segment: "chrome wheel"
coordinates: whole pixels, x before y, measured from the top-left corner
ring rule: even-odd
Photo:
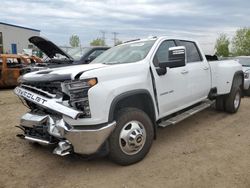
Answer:
[[[234,106],[236,110],[238,107],[239,107],[241,95],[240,96],[240,92],[237,92],[234,100]]]
[[[133,155],[138,153],[143,147],[145,143],[146,139],[146,132],[144,127],[143,124],[138,121],[133,120],[124,125],[122,129],[121,130],[119,138],[119,144],[121,149],[125,154],[129,155]]]

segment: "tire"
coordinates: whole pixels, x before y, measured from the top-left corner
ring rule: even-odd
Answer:
[[[226,97],[225,102],[225,111],[231,113],[236,113],[238,110],[240,106],[242,93],[240,87],[238,86],[234,86],[231,91],[229,95]]]
[[[225,109],[225,97],[223,96],[218,96],[216,99],[216,103],[215,104],[216,110],[220,111],[224,111]]]
[[[149,151],[153,141],[154,135],[154,130],[153,125],[150,119],[146,113],[138,109],[134,108],[126,108],[119,111],[116,120],[117,124],[115,129],[111,135],[109,139],[109,158],[114,162],[121,165],[129,165],[137,162],[142,160],[146,155]]]
[[[246,96],[250,96],[250,88],[247,89],[249,90],[245,90],[245,92]]]

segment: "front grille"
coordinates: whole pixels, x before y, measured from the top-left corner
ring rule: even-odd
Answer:
[[[51,94],[57,95],[58,94],[62,94],[62,91],[61,82],[32,82],[28,83],[25,83],[23,84],[29,86],[42,90]]]

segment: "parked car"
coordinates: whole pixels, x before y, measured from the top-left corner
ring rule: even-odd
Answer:
[[[41,59],[37,57],[33,56],[22,55],[10,54],[0,54],[0,88],[4,88],[11,87],[19,85],[18,84],[17,80],[19,76],[25,73],[28,66],[28,65],[38,63],[42,62],[41,61]]]
[[[74,64],[88,64],[105,51],[109,49],[111,47],[99,46],[92,46],[90,47],[83,47],[73,48],[69,50],[68,51],[67,53],[71,55],[74,59],[73,65]]]
[[[231,60],[208,62],[203,52],[197,42],[184,39],[176,39],[164,37],[158,37],[128,42],[112,48],[101,55],[88,65],[82,65],[45,71],[41,71],[25,74],[20,80],[20,86],[16,87],[15,93],[24,100],[31,110],[21,118],[20,128],[24,131],[19,136],[29,141],[48,145],[55,144],[54,153],[63,156],[67,155],[73,152],[86,155],[102,151],[106,151],[114,162],[123,165],[133,164],[143,159],[149,151],[154,138],[156,138],[156,128],[175,124],[188,117],[210,106],[215,102],[218,110],[236,114],[240,106],[244,78],[242,67],[237,61]]]
[[[238,62],[242,65],[244,74],[244,91],[246,95],[250,96],[250,56],[237,56],[239,57],[234,57],[234,59],[238,60]]]
[[[42,37],[38,36],[34,36],[30,38],[29,37],[29,42],[33,44],[44,53],[47,57],[48,58],[45,58],[43,63],[36,64],[31,66],[31,70],[29,71],[34,71],[41,70],[49,68],[55,68],[74,65],[77,64],[88,64],[103,52],[108,49],[110,48],[108,47],[94,47],[78,48],[74,48],[66,52],[52,42]]]

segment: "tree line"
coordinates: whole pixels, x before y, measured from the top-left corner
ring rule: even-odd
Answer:
[[[78,35],[72,35],[69,40],[70,46],[73,47],[79,47],[80,45],[80,39]],[[92,40],[89,45],[92,46],[107,46],[106,41],[101,38],[97,38],[93,40]],[[118,40],[115,43],[115,45],[118,45],[122,43],[122,41]]]
[[[224,33],[220,34],[216,41],[215,47],[216,55],[221,57],[236,56],[250,56],[250,28],[245,27],[245,28],[238,29],[232,39],[232,40],[225,34]]]

